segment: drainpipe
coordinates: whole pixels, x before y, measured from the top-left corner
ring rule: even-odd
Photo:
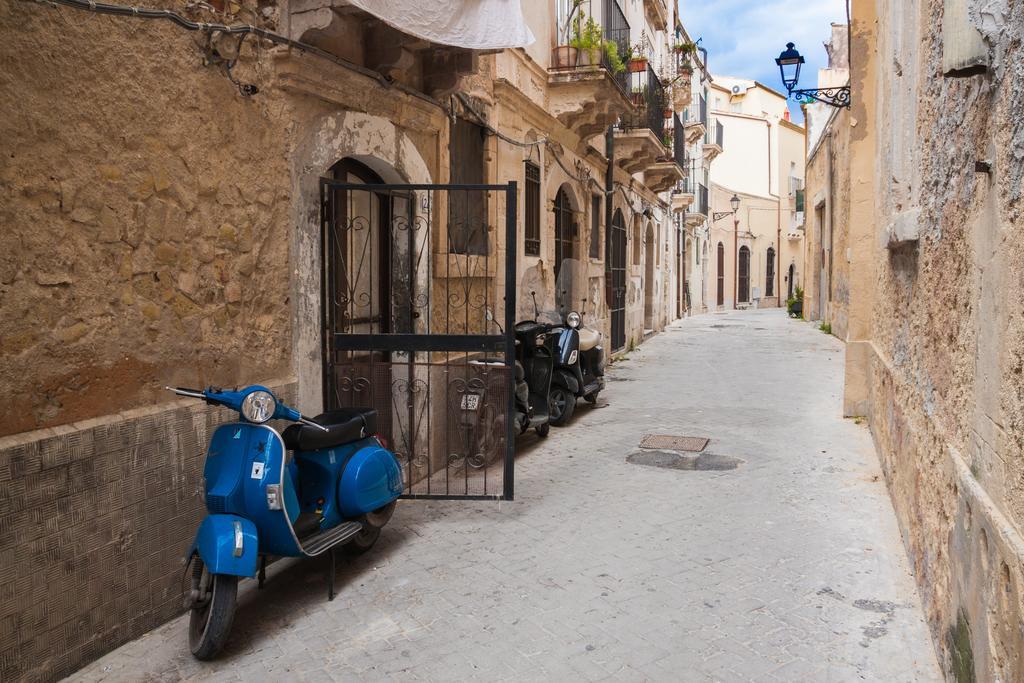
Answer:
[[[733,307],[734,311],[738,308],[737,304],[738,292],[738,236],[739,221],[738,214],[734,214],[734,286]],[[748,225],[749,223],[749,212],[748,214]]]
[[[612,301],[605,304],[609,307],[608,316],[609,343],[613,335],[611,312],[610,308],[617,294],[613,290],[613,282],[607,282],[611,277],[611,237],[610,233],[613,214],[612,203],[614,188],[614,125],[609,125],[605,135],[607,166],[605,180],[605,265],[606,291],[612,291]],[[615,343],[611,343],[609,348],[613,347]]]

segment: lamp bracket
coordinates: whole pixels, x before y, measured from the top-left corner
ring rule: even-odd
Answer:
[[[735,212],[729,211],[725,212],[713,212],[713,222],[717,222],[719,220],[728,216],[734,215]]]
[[[850,86],[841,86],[832,88],[796,89],[790,91],[790,96],[796,99],[813,100],[838,108],[849,108],[851,95],[850,90]]]

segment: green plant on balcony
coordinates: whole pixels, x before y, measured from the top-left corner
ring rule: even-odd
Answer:
[[[599,63],[601,50],[604,42],[602,28],[592,17],[586,17],[582,9],[574,20],[572,28],[572,36],[569,42],[570,46],[577,48],[579,57],[578,64],[582,66],[595,65]]]
[[[617,42],[612,41],[603,41],[603,50],[606,57],[608,66],[614,74],[622,73],[626,69],[626,65],[619,54]]]
[[[662,141],[664,145],[669,148],[673,148],[673,137],[669,134],[664,134]]]
[[[673,52],[680,55],[688,55],[695,54],[696,50],[696,46],[695,43],[688,41],[678,41],[673,46]]]
[[[629,69],[633,73],[646,71],[648,63],[648,58],[646,54],[646,37],[641,42],[631,47],[628,59]]]

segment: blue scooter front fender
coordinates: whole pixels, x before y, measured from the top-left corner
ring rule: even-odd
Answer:
[[[240,516],[228,514],[210,514],[202,521],[187,557],[191,557],[195,551],[212,574],[224,574],[245,577],[255,576],[258,556],[258,540],[256,527],[251,521]]]

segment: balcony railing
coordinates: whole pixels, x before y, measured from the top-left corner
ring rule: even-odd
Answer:
[[[630,26],[621,8],[616,0],[604,0],[603,11],[603,34],[604,40],[616,44],[619,57],[625,62],[630,49]],[[611,74],[624,93],[629,93],[629,72],[625,70],[615,73],[609,63],[606,50],[602,50],[602,64]]]
[[[673,156],[674,160],[684,171],[687,169],[686,148],[684,125],[680,120],[678,115],[673,114]]]
[[[631,95],[634,104],[637,108],[637,113],[623,118],[622,125],[623,129],[631,129],[648,128],[656,136],[659,141],[663,141],[665,134],[665,111],[668,106],[668,100],[665,90],[652,67],[648,64],[646,71],[634,72],[630,74]]]

